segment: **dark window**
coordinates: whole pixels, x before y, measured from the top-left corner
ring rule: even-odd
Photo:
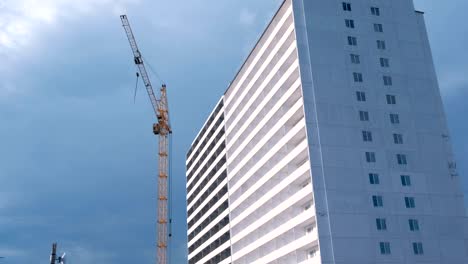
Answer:
[[[351,63],[356,64],[360,64],[360,56],[356,54],[350,54],[351,62]]]
[[[394,143],[397,144],[403,144],[403,135],[401,134],[393,134]]]
[[[410,231],[419,231],[419,225],[418,220],[414,219],[410,219],[408,220]]]
[[[363,82],[363,77],[362,73],[358,73],[354,72],[353,75],[354,82]]]
[[[371,14],[376,16],[380,16],[380,9],[376,7],[371,7]]]
[[[386,45],[385,41],[381,40],[377,40],[377,48],[381,50],[385,50],[386,49]]]
[[[369,113],[366,111],[359,111],[360,120],[363,121],[369,121]]]
[[[366,161],[369,163],[375,163],[376,161],[376,157],[374,152],[367,152],[365,153],[366,159]]]
[[[411,186],[411,179],[409,175],[401,175],[401,180],[402,186]]]
[[[362,135],[364,143],[365,142],[372,142],[373,140],[372,136],[372,132],[368,131],[362,131]]]
[[[398,124],[400,123],[399,116],[398,114],[390,114],[390,120],[392,124]]]
[[[371,185],[376,185],[380,184],[380,182],[379,175],[375,173],[369,173],[369,181]]]
[[[391,254],[390,243],[388,242],[381,242],[379,243],[380,249],[380,253],[383,255],[387,255]]]
[[[383,81],[385,86],[392,86],[393,84],[392,77],[390,76],[383,76]]]
[[[373,195],[375,196],[372,196],[373,206],[376,207],[383,207],[383,200],[382,196],[377,195]]]
[[[377,32],[383,32],[383,28],[382,24],[376,24],[378,23],[374,24],[374,31]]]
[[[420,242],[414,242],[413,245],[413,250],[415,255],[423,255],[424,253],[423,248],[423,244]]]
[[[348,45],[353,46],[357,46],[357,39],[356,37],[348,36]]]
[[[363,102],[366,101],[366,97],[365,92],[359,91],[357,91],[356,94],[357,101]]]
[[[355,20],[349,19],[345,19],[345,24],[347,28],[355,28],[354,21]]]
[[[405,154],[397,154],[397,161],[399,165],[407,165],[407,158]]]
[[[395,105],[396,103],[396,96],[392,95],[386,95],[387,104],[391,105]]]
[[[377,218],[376,220],[376,224],[377,230],[387,230],[386,219],[381,218]]]
[[[345,2],[343,2],[342,5],[344,11],[352,11],[351,7],[351,3]]]
[[[415,208],[415,198],[413,197],[405,197],[405,204],[406,208]]]
[[[389,66],[389,59],[387,58],[380,58],[380,63],[381,67],[388,68]]]

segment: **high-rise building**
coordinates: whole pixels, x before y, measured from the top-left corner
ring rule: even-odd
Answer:
[[[319,0],[285,0],[194,141],[187,155],[187,194],[189,263],[337,263],[356,264],[393,263],[468,263],[465,235],[465,212],[460,178],[457,174],[444,112],[422,12],[415,11],[412,0],[351,0],[341,1]]]

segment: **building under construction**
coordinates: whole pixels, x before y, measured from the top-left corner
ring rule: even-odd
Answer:
[[[453,155],[443,107],[422,12],[415,11],[412,0],[373,1],[365,0],[285,0],[196,137],[187,154],[187,210],[189,263],[331,263],[335,264],[412,263],[468,263],[465,235],[465,209],[462,190]]]

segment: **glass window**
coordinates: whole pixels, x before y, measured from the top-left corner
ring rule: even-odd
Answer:
[[[411,186],[411,179],[409,175],[401,175],[401,180],[402,186]]]
[[[383,255],[387,255],[391,254],[390,243],[388,242],[381,242],[379,243],[380,249],[380,253]]]
[[[381,40],[377,40],[377,48],[380,50],[384,50],[386,49],[386,45],[385,41]]]
[[[377,230],[387,230],[386,219],[381,218],[377,218],[376,220],[376,224]]]
[[[394,143],[397,144],[403,144],[403,135],[401,134],[393,134]]]
[[[365,142],[371,142],[373,141],[372,137],[372,133],[369,131],[362,131],[362,135],[364,143]]]
[[[354,21],[355,20],[349,19],[345,19],[345,24],[347,28],[355,28]]]
[[[398,114],[390,114],[390,120],[392,124],[398,124],[400,123],[399,116]]]
[[[374,26],[374,31],[377,32],[383,32],[383,28],[382,24],[379,24],[375,23]]]
[[[392,95],[386,95],[387,104],[391,105],[395,105],[396,103],[396,96]]]
[[[423,255],[424,253],[423,248],[423,244],[420,242],[414,242],[413,245],[413,250],[415,255]]]
[[[351,3],[345,2],[343,2],[342,5],[344,11],[352,11],[351,7]]]
[[[363,121],[369,121],[369,113],[366,111],[359,111],[360,120]]]
[[[383,207],[383,200],[382,196],[378,195],[374,195],[373,197],[372,195],[373,206],[376,207]]]
[[[366,161],[369,163],[375,163],[376,161],[376,157],[374,152],[368,152],[364,153],[366,154]]]
[[[387,68],[388,66],[389,68],[389,59],[387,58],[380,58],[380,63],[381,67]]]
[[[375,173],[369,173],[369,181],[371,185],[376,185],[380,184],[380,182],[379,175]]]
[[[360,56],[356,54],[350,54],[351,62],[351,63],[356,64],[360,64]]]
[[[348,45],[353,46],[357,46],[357,39],[356,37],[348,36]]]
[[[407,165],[407,158],[405,154],[397,154],[397,161],[399,165]]]
[[[371,7],[371,14],[376,16],[380,16],[380,9],[376,7]]]
[[[363,102],[366,101],[366,97],[365,92],[359,91],[357,91],[356,94],[357,101]]]
[[[409,224],[409,227],[411,231],[419,231],[419,225],[418,220],[414,219],[410,219],[408,220]]]
[[[383,76],[383,81],[385,86],[392,86],[393,84],[392,77],[390,76]]]
[[[406,208],[415,208],[415,198],[413,197],[405,197],[405,204]]]
[[[362,73],[358,73],[354,72],[353,74],[354,82],[363,82],[363,77]]]

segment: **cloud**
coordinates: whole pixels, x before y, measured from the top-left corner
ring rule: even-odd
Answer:
[[[7,53],[13,50],[17,50],[28,45],[46,28],[57,26],[60,19],[66,18],[70,19],[74,18],[78,18],[84,15],[92,14],[99,10],[99,12],[110,12],[114,14],[119,14],[124,11],[128,4],[139,2],[139,0],[78,0],[44,0],[40,1],[34,0],[0,0],[0,53]]]
[[[240,24],[246,26],[253,26],[256,21],[257,16],[255,13],[248,9],[244,8],[245,9],[242,9],[240,13],[239,20]]]

